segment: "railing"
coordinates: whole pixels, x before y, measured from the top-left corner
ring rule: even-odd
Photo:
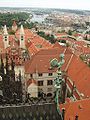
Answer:
[[[48,103],[46,104],[31,105],[27,105],[11,106],[1,106],[0,109],[0,120],[62,120],[60,115],[58,113],[56,109],[56,106],[57,105]]]

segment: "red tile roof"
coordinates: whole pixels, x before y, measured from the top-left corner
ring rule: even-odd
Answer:
[[[67,73],[69,77],[72,81],[75,81],[75,85],[80,93],[83,93],[86,97],[89,96],[90,96],[90,87],[88,83],[90,82],[90,69],[84,62],[79,59],[81,58],[78,58],[78,57],[74,55],[72,59],[70,64],[69,65],[68,69],[68,73]]]
[[[36,47],[40,45],[41,45],[41,48],[47,48],[52,47],[52,44],[44,39],[44,38],[41,37],[31,31],[29,30],[31,29],[24,29],[25,35],[25,41],[27,45],[27,41],[30,40]],[[19,36],[20,32],[19,34],[20,30],[18,30],[15,35],[16,35],[16,36],[19,40]]]
[[[77,37],[82,36],[82,34],[80,33],[75,33],[74,36]]]
[[[30,61],[28,61],[29,66],[28,68],[26,64],[25,68],[25,72],[28,73],[35,73],[37,71],[41,73],[47,72],[47,73],[51,71],[52,71],[52,72],[57,70],[52,70],[48,69],[50,68],[50,60],[54,58],[60,59],[59,58],[60,53],[63,53],[64,50],[65,52],[65,60],[65,64],[63,65],[62,70],[65,70],[67,67],[68,66],[68,70],[67,68],[68,73],[67,73],[69,77],[72,81],[75,81],[75,85],[79,92],[84,94],[86,96],[84,97],[90,96],[90,87],[88,83],[90,82],[90,68],[82,61],[75,55],[73,55],[72,59],[71,58],[71,55],[72,57],[72,53],[70,49],[68,47],[66,50],[66,52],[65,49],[66,47],[64,47],[64,48],[58,45],[58,43],[56,43],[53,47],[52,49],[43,49],[39,51],[36,55],[34,55]],[[75,93],[74,93],[77,98],[79,99],[79,97],[76,91]],[[69,61],[70,63],[69,65],[68,65]],[[71,62],[70,60],[70,58],[71,60]]]
[[[67,33],[56,33],[55,36],[60,37],[62,37],[68,35]]]
[[[61,48],[62,50],[63,46],[62,46],[57,42],[53,45],[53,48]]]
[[[30,56],[34,55],[39,51],[37,47],[30,41],[28,44],[28,49]]]
[[[25,68],[25,72],[28,73],[36,73],[37,70],[38,72],[39,73],[48,73],[56,70],[50,70],[50,60],[56,57],[57,58],[59,59],[59,54],[61,51],[60,52],[58,48],[53,48],[51,49],[43,49],[41,50],[33,56],[32,57],[30,61],[26,62]],[[27,65],[28,63],[28,67]]]
[[[90,120],[90,99],[86,99],[84,100],[79,100],[75,102],[71,102],[64,104],[60,105],[60,109],[65,108],[65,120],[75,120],[75,116],[78,115],[78,120]]]

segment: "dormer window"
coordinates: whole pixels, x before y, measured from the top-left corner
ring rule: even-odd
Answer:
[[[42,73],[38,73],[38,76],[41,77],[42,75]]]
[[[54,74],[50,73],[49,72],[48,76],[52,76]]]

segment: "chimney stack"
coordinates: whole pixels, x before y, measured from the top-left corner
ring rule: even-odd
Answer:
[[[75,120],[78,120],[78,115],[76,115],[75,118]]]

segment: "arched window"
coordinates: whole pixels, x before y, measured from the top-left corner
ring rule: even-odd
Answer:
[[[52,97],[52,93],[48,93],[47,96],[48,97]]]

